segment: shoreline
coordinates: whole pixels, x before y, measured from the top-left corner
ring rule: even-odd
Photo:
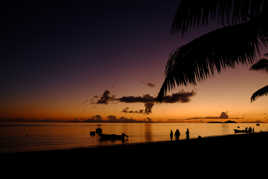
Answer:
[[[237,155],[237,151],[250,154],[251,153],[258,150],[259,153],[264,153],[265,146],[268,141],[268,132],[258,132],[260,133],[248,134],[237,134],[221,136],[214,136],[204,137],[200,139],[195,139],[175,141],[164,141],[143,143],[120,144],[109,146],[87,147],[76,148],[70,149],[52,150],[42,151],[22,152],[12,153],[0,153],[0,159],[31,159],[35,160],[60,159],[78,159],[80,158],[94,160],[94,161],[103,160],[115,159],[122,160],[127,156],[131,158],[136,155],[142,157],[152,157],[156,154],[160,157],[176,153],[181,153],[190,154],[197,157],[195,154],[198,153],[202,153],[206,155],[209,155],[216,152],[219,153],[231,155],[235,152]]]
[[[152,122],[144,121],[138,121],[140,120],[132,121],[105,121],[107,120],[99,121],[84,121],[66,120],[9,120],[11,119],[6,120],[0,119],[0,124],[5,123],[128,123],[139,123],[144,124],[163,123],[205,123],[227,123],[225,124],[232,123],[237,124],[241,123],[254,124],[261,123],[265,124],[268,123],[267,121],[233,121],[237,119],[235,118],[228,118],[230,119],[226,119],[226,121],[208,121],[211,120],[219,120],[217,119],[202,119],[205,121],[192,121],[191,119],[187,119],[174,121],[150,121]],[[198,119],[194,119],[192,120],[196,120]],[[201,118],[200,120],[202,120]]]

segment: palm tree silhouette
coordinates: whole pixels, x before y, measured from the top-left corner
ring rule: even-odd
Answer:
[[[250,68],[252,70],[257,70],[255,71],[263,70],[267,72],[268,72],[268,59],[266,58],[262,58],[264,59],[261,59]],[[251,102],[255,101],[257,97],[264,96],[264,95],[268,95],[268,85],[264,87],[259,89],[253,93],[253,95],[251,97]],[[265,54],[265,56],[268,56],[268,54]]]
[[[268,0],[208,0],[204,1],[188,0],[181,0],[180,4],[177,10],[172,26],[172,32],[177,33],[182,36],[193,29],[203,25],[207,25],[211,22],[222,26],[222,28],[217,29],[199,37],[175,50],[170,56],[166,66],[165,73],[166,76],[158,95],[159,102],[166,94],[166,93],[176,86],[193,84],[195,85],[198,81],[203,80],[220,72],[224,69],[233,68],[239,64],[252,64],[257,56],[261,54],[261,48],[266,45],[268,45],[268,23],[266,23],[266,18],[268,15]]]

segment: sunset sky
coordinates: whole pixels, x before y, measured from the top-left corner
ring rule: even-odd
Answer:
[[[87,118],[98,114],[104,117],[109,115],[122,116],[142,120],[149,116],[154,120],[183,119],[208,116],[218,116],[224,111],[228,113],[230,117],[241,118],[246,121],[264,120],[268,122],[268,97],[261,97],[251,104],[250,97],[253,92],[268,84],[268,74],[264,72],[249,71],[250,65],[240,65],[199,83],[197,86],[177,87],[171,93],[194,90],[197,94],[187,103],[165,104],[155,104],[150,115],[140,114],[126,114],[121,111],[127,107],[134,110],[144,109],[143,103],[130,104],[115,102],[107,104],[94,104],[90,102],[94,96],[100,97],[106,89],[117,97],[130,96],[142,96],[146,94],[156,96],[164,79],[164,69],[170,53],[183,44],[205,33],[218,27],[213,23],[206,27],[201,27],[190,33],[185,34],[184,39],[170,33],[171,24],[179,2],[178,0],[142,0],[114,1],[102,0],[79,3],[73,0],[66,0],[64,4],[39,4],[29,1],[17,4],[17,8],[9,4],[0,8],[2,26],[1,31],[0,52],[0,118],[34,118],[38,119],[49,118],[69,119],[80,118]],[[147,83],[155,84],[150,86]]]

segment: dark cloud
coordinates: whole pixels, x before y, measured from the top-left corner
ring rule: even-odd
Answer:
[[[162,103],[175,103],[179,102],[184,103],[190,102],[190,98],[194,96],[195,94],[195,92],[194,91],[190,92],[186,92],[182,91],[177,93],[176,93],[169,96],[165,96],[161,102]]]
[[[147,86],[147,87],[154,88],[156,85],[154,83],[150,82],[143,82],[141,83]]]
[[[112,101],[117,101],[123,103],[143,103],[145,108],[144,110],[131,110],[127,107],[122,110],[122,112],[127,113],[145,114],[149,115],[148,114],[152,113],[152,109],[155,103],[160,103],[157,99],[157,98],[147,94],[143,96],[124,96],[120,98],[116,98],[113,96],[111,94],[109,90],[106,90],[97,102],[97,104],[107,104]],[[190,101],[190,98],[194,96],[195,95],[195,91],[189,92],[180,91],[180,92],[165,96],[161,102],[162,103],[175,103],[179,102],[182,103],[186,103]]]
[[[141,114],[144,113],[144,110],[142,109],[137,112]]]
[[[93,96],[95,97],[84,99],[86,100],[82,101],[82,105],[86,105],[95,104],[99,104],[96,102],[100,100],[98,96]]]
[[[219,119],[228,119],[229,117],[227,113],[226,112],[222,112],[220,116],[219,115]]]
[[[154,88],[155,86],[155,84],[148,82],[147,85],[149,87]]]
[[[130,108],[128,107],[125,108],[121,111],[124,113],[128,113],[141,114],[147,114],[144,112],[146,111],[142,109],[138,110],[130,110]]]
[[[195,94],[195,92],[194,91],[190,92],[186,92],[182,91],[181,92],[175,93],[171,95],[165,96],[161,102],[162,103],[178,103],[176,102],[186,103],[190,101],[190,98],[194,96]],[[122,97],[118,99],[117,100],[121,101],[119,102],[130,103],[151,103],[158,102],[156,97],[150,96],[148,93],[147,95],[135,97],[136,96],[130,96]]]
[[[135,97],[136,96],[128,96],[122,97],[118,99],[120,102],[127,103],[141,103],[154,102],[155,100],[155,98],[147,94],[147,95]]]
[[[103,97],[99,97],[101,98],[97,101],[97,104],[107,104],[111,101],[114,100],[114,96],[111,96],[111,94],[109,90],[105,90],[105,91],[102,96]],[[97,97],[98,99],[98,96],[94,96],[95,99]]]
[[[154,103],[152,102],[148,102],[144,104],[145,108],[145,114],[147,114],[147,115],[151,113],[152,113],[152,108],[154,105]]]

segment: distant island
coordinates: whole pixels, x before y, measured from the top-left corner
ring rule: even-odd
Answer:
[[[207,123],[238,123],[235,121],[229,120],[227,121],[222,122],[220,121],[210,121]]]
[[[206,123],[238,123],[235,121],[233,120],[239,119],[237,120],[242,119],[244,118],[232,117],[228,117],[230,116],[226,113],[228,112],[223,112],[218,116],[214,116],[198,117],[189,118],[186,120],[217,120],[215,121],[209,121]],[[226,122],[222,120],[227,120]],[[228,120],[227,119],[230,119]]]

